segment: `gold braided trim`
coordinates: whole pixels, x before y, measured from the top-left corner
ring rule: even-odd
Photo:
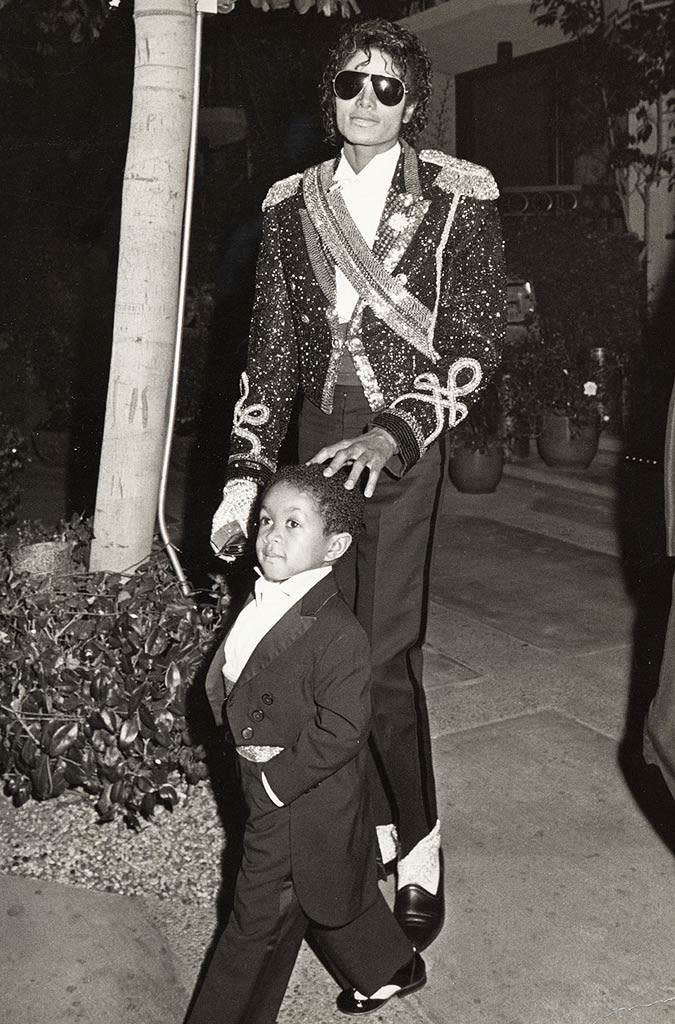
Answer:
[[[480,363],[471,357],[461,357],[450,365],[446,385],[442,385],[437,375],[427,372],[418,375],[413,382],[414,392],[409,392],[400,396],[391,404],[390,410],[400,416],[401,412],[397,407],[404,401],[412,401],[433,407],[436,423],[431,433],[423,439],[425,449],[445,430],[445,418],[447,412],[447,424],[450,429],[456,426],[468,415],[468,407],[461,399],[477,389],[483,376]],[[468,378],[460,385],[459,379],[464,376]]]
[[[317,234],[306,210],[302,209],[300,213],[300,217],[307,250],[311,266],[318,284],[331,307],[336,305],[337,292],[334,268],[331,267],[326,257]]]
[[[316,231],[335,263],[375,314],[398,336],[434,361],[439,358],[427,341],[432,313],[412,293],[407,290],[400,279],[393,278],[375,257],[353,223],[338,189],[332,190],[329,203],[320,174],[331,174],[333,164],[328,162],[305,172],[303,180],[303,193],[307,212]]]
[[[434,164],[441,169],[434,182],[436,186],[447,192],[456,193],[472,198],[483,200],[496,200],[499,196],[499,191],[493,176],[488,169],[472,162],[457,158],[436,150],[422,150],[419,155],[420,159],[425,162]]]
[[[276,205],[296,193],[299,189],[302,177],[302,173],[296,173],[286,178],[276,182],[269,189],[262,203],[262,210],[264,211]]]
[[[355,369],[363,388],[366,399],[372,411],[379,411],[384,407],[385,401],[361,338],[362,318],[366,303],[361,298],[357,303],[348,327],[346,341],[346,346],[352,357]]]
[[[270,407],[262,403],[247,403],[250,391],[248,375],[244,370],[240,378],[240,397],[234,408],[232,433],[251,447],[245,456],[232,454],[227,462],[239,461],[242,457],[266,466],[274,471],[275,465],[263,455],[263,449],[262,442],[258,434],[252,427],[262,427],[269,421],[271,413]]]

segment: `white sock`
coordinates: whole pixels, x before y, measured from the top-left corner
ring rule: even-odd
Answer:
[[[377,837],[382,863],[386,864],[396,859],[398,851],[398,839],[395,824],[377,825],[376,827]]]
[[[354,999],[364,1001],[369,998],[374,999],[387,999],[394,995],[398,990],[399,992],[401,986],[388,984],[380,988],[368,998],[356,990],[354,992]]]
[[[431,832],[421,840],[416,845],[407,855],[399,860],[397,866],[397,889],[409,884],[418,884],[434,896],[437,892],[440,880],[440,821],[437,821]]]

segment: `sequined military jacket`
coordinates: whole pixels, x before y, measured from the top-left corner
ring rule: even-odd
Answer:
[[[335,161],[328,161],[274,184],[266,198],[247,366],[241,381],[241,396],[234,411],[228,477],[266,478],[273,472],[298,388],[316,405],[330,413],[342,346],[346,344],[373,414],[372,423],[386,429],[397,441],[403,474],[421,457],[438,436],[462,420],[496,369],[505,328],[506,293],[496,183],[487,169],[436,151],[417,152],[404,142],[371,252],[346,211],[338,186],[332,183]],[[349,277],[360,295],[345,336],[335,320],[335,265]]]

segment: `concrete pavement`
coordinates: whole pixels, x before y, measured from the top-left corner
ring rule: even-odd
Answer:
[[[675,804],[660,803],[661,822],[650,821],[644,809],[659,778],[626,764],[621,744],[635,689],[635,591],[627,586],[619,555],[613,458],[601,453],[588,475],[551,472],[535,459],[510,468],[495,494],[470,496],[448,489],[433,562],[426,677],[446,860],[448,917],[444,932],[426,954],[429,985],[409,998],[393,1001],[371,1019],[449,1024],[660,1024],[675,1018],[674,856],[659,834],[675,830]],[[0,948],[0,1021],[4,1024],[110,1024],[121,1022],[178,1024],[196,977],[194,953],[188,954],[179,929],[166,926],[173,912],[190,928],[189,909],[154,905],[150,916],[143,900],[11,876],[0,876],[0,912],[5,940]],[[342,1018],[333,1008],[336,987],[304,946],[278,1024],[332,1024]],[[43,481],[31,500],[53,508],[59,479],[37,469]]]

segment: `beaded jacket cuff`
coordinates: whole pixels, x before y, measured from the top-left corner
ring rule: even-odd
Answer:
[[[398,451],[403,467],[403,475],[420,459],[422,452],[414,432],[408,423],[401,417],[384,409],[373,418],[373,424],[382,428],[392,435],[397,444]]]
[[[266,485],[271,479],[274,474],[274,467],[265,465],[259,461],[238,455],[232,455],[228,461],[227,474],[228,482],[241,479],[245,479],[254,481],[259,485]]]

